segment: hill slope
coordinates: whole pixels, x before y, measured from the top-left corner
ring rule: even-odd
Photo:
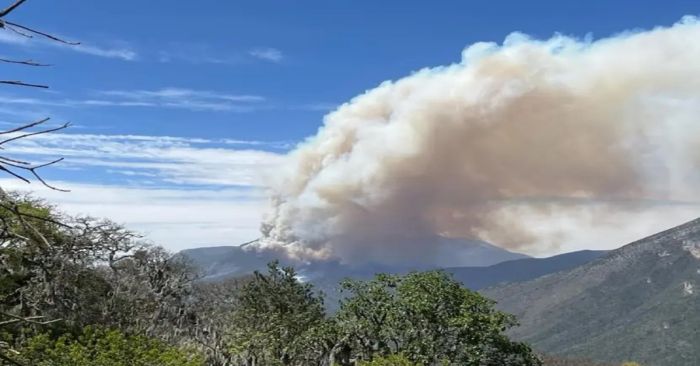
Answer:
[[[486,267],[456,267],[446,268],[445,270],[453,275],[455,279],[461,282],[467,287],[471,289],[477,290],[501,283],[521,282],[533,279],[548,274],[571,269],[596,259],[606,254],[608,251],[603,251],[583,250],[554,256],[545,258],[530,258],[507,261]]]
[[[512,332],[512,336],[531,343],[537,350],[547,353],[615,362],[633,360],[648,366],[675,366],[700,364],[700,300],[698,296],[700,281],[700,220],[696,220],[625,246],[599,259],[571,270],[545,276],[527,282],[510,284],[482,291],[485,295],[498,301],[500,309],[515,314],[521,320],[521,326]]]

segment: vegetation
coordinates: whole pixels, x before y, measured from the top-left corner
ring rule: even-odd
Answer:
[[[526,345],[509,341],[502,332],[516,323],[512,317],[494,310],[492,302],[471,291],[463,288],[446,274],[438,271],[409,274],[403,277],[380,274],[370,281],[345,281],[342,285],[348,296],[341,304],[339,312],[333,317],[324,316],[322,296],[313,293],[311,286],[299,282],[292,268],[280,268],[276,263],[271,263],[266,274],[256,273],[255,277],[239,291],[231,319],[234,330],[230,334],[230,343],[233,354],[242,365],[353,365],[358,361],[377,362],[404,359],[411,364],[424,365],[458,364],[463,365],[539,365],[539,361]]]
[[[357,359],[368,360],[378,355],[383,356],[400,352],[411,362],[424,365],[448,364],[471,365],[534,365],[540,363],[526,345],[510,341],[502,332],[517,324],[513,317],[495,310],[493,302],[472,291],[466,289],[441,270],[419,273],[412,273],[403,277],[384,275],[377,275],[374,280],[366,282],[347,280],[341,286],[351,295],[342,302],[337,318],[342,333]]]
[[[204,361],[202,356],[193,352],[168,345],[158,340],[141,336],[127,336],[117,330],[102,330],[95,328],[89,327],[76,337],[65,335],[55,339],[48,335],[38,335],[29,340],[21,354],[25,363],[40,366],[66,365],[77,366],[130,366],[134,365],[153,366],[202,366]]]
[[[512,317],[494,310],[492,302],[465,288],[442,272],[413,273],[403,276],[378,275],[371,281],[344,281],[341,286],[346,295],[337,314],[330,316],[325,313],[323,295],[315,292],[310,284],[300,282],[294,270],[271,263],[266,273],[255,273],[252,277],[213,284],[197,283],[195,272],[183,259],[145,242],[136,234],[110,221],[62,214],[54,207],[30,197],[11,194],[5,199],[10,208],[0,207],[0,222],[3,226],[0,249],[0,364],[33,365],[165,365],[172,366],[213,365],[352,365],[362,362],[369,365],[396,364],[434,365],[447,364],[474,365],[538,365],[539,361],[526,345],[509,341],[502,332],[516,323]]]

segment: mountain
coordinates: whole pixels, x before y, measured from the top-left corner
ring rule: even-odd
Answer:
[[[470,289],[477,290],[502,283],[527,281],[544,275],[571,269],[589,262],[602,256],[608,252],[604,251],[583,250],[554,256],[546,258],[530,258],[508,261],[485,267],[457,267],[445,268],[446,271],[452,274],[455,279],[461,282]]]
[[[700,219],[699,219],[614,250],[596,260],[573,269],[548,275],[529,281],[504,285],[482,291],[484,295],[498,301],[498,307],[517,316],[521,325],[510,333],[515,338],[530,343],[537,350],[549,354],[611,362],[635,361],[647,366],[676,366],[700,364],[700,299],[697,294],[700,283]]]
[[[267,263],[278,258],[272,253],[268,252],[259,252],[252,250],[247,250],[241,246],[219,246],[215,247],[203,247],[183,250],[177,254],[184,257],[199,270],[204,280],[214,280],[240,276],[252,273],[257,270],[262,270],[266,268]]]
[[[275,259],[281,259],[282,264],[292,264],[302,276],[312,281],[316,278],[324,278],[330,275],[334,278],[354,277],[366,274],[370,276],[379,272],[395,273],[436,268],[416,265],[392,265],[373,263],[354,265],[348,265],[333,261],[327,261],[296,263],[284,260],[271,251],[257,251],[239,246],[224,246],[220,247],[207,247],[183,250],[179,254],[189,259],[195,266],[199,268],[206,280],[215,280],[221,278],[245,275],[257,270],[265,269],[267,263]],[[488,266],[506,261],[529,258],[525,254],[514,253],[482,241],[439,237],[435,241],[436,252],[435,257],[438,262],[450,266]]]
[[[466,286],[475,290],[505,282],[524,281],[543,275],[572,268],[590,261],[604,254],[604,251],[580,251],[547,258],[523,258],[525,256],[504,251],[484,243],[477,243],[468,248],[473,252],[473,258],[463,258],[465,263],[478,264],[490,263],[496,260],[506,258],[517,258],[512,260],[498,263],[490,266],[452,267],[444,269]],[[256,270],[264,270],[267,263],[276,258],[272,253],[251,251],[241,247],[206,247],[186,250],[179,252],[200,269],[204,281],[215,281],[249,274]],[[330,312],[337,308],[337,302],[342,296],[338,290],[338,283],[345,278],[368,279],[377,273],[391,273],[398,274],[417,269],[435,269],[433,268],[413,268],[409,266],[394,266],[369,263],[351,266],[334,261],[283,264],[293,264],[302,280],[313,283],[315,288],[326,293],[326,303]]]

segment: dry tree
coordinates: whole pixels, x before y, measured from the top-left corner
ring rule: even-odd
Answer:
[[[0,250],[13,241],[32,240],[45,244],[47,249],[52,245],[41,232],[35,228],[32,221],[41,220],[50,220],[53,224],[64,225],[49,218],[38,216],[21,208],[12,194],[8,194],[0,185],[0,209],[4,210],[13,216],[19,224],[32,238],[22,236],[4,219],[0,220]],[[34,179],[50,189],[65,191],[49,184],[40,174],[38,170],[59,163],[64,158],[58,158],[47,162],[37,163],[0,153],[0,171],[27,183]],[[70,42],[49,33],[9,20],[8,17],[24,4],[27,0],[17,0],[0,11],[0,31],[10,32],[19,37],[30,38],[42,38],[52,42],[62,43],[68,45],[77,45],[77,42]],[[70,123],[65,123],[55,127],[48,127],[44,125],[51,119],[47,117],[32,122],[21,124],[16,127],[0,131],[0,150],[4,150],[4,146],[14,141],[31,138],[35,136],[66,129]],[[58,319],[46,319],[40,315],[36,316],[23,316],[9,312],[0,309],[0,329],[19,324],[36,325],[46,325],[60,320]],[[6,364],[23,365],[16,358],[17,354],[8,343],[0,341],[0,364]],[[22,66],[31,67],[46,67],[51,65],[30,60],[17,60],[2,57],[0,62],[9,68]],[[48,85],[8,79],[0,79],[0,83],[6,86],[36,88],[47,89]],[[0,254],[0,264],[2,259]]]

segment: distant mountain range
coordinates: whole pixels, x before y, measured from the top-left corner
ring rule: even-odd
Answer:
[[[226,246],[224,247],[209,247],[190,249],[179,252],[202,271],[203,276],[207,280],[245,275],[257,270],[265,269],[268,262],[277,259],[283,264],[294,265],[298,272],[309,280],[319,277],[339,277],[371,275],[380,272],[395,273],[406,272],[412,270],[434,269],[435,267],[396,264],[392,265],[372,263],[367,263],[350,265],[332,261],[322,261],[303,263],[297,263],[279,258],[276,253],[268,251],[258,251],[238,246]],[[435,247],[439,248],[439,252],[435,253],[437,262],[450,265],[469,266],[488,266],[511,260],[530,258],[523,254],[511,252],[482,241],[437,237],[435,241]]]
[[[465,258],[464,262],[472,266],[443,268],[467,287],[476,290],[501,283],[526,281],[544,275],[573,268],[604,255],[607,251],[579,251],[546,258],[530,258],[522,254],[512,253],[483,242],[469,242],[466,250],[462,249],[462,257],[467,252],[472,252],[473,258]],[[200,270],[204,281],[214,281],[249,274],[256,270],[264,270],[270,261],[277,259],[275,255],[269,252],[258,252],[235,246],[223,246],[221,247],[206,247],[185,250],[179,253],[187,258]],[[434,268],[415,268],[407,266],[385,265],[376,264],[346,265],[333,261],[325,262],[296,263],[285,263],[294,265],[303,280],[312,282],[327,293],[332,292],[339,281],[348,277],[358,279],[370,278],[377,273],[403,273],[413,270],[436,269]],[[464,247],[464,242],[460,243]]]
[[[500,309],[516,315],[522,325],[512,331],[512,336],[532,344],[536,350],[550,354],[612,362],[635,361],[646,366],[669,366],[700,365],[700,262],[700,220],[696,220],[625,246],[591,262],[566,271],[546,275],[530,281],[508,284],[482,291],[484,295],[497,300]]]
[[[506,282],[526,281],[543,275],[576,267],[604,255],[606,251],[580,251],[547,258],[531,258],[521,254],[513,253],[483,242],[441,238],[441,240],[452,240],[451,246],[458,247],[462,261],[471,266],[443,268],[467,287],[476,290]],[[215,281],[247,275],[256,270],[265,270],[267,263],[278,258],[271,252],[259,252],[236,246],[208,247],[184,250],[178,255],[183,255],[201,271],[203,281]],[[281,260],[282,264],[293,265],[302,280],[313,283],[317,289],[326,293],[326,303],[330,311],[334,311],[341,296],[338,290],[338,283],[345,278],[367,279],[378,273],[400,274],[415,270],[437,269],[433,267],[415,268],[417,267],[380,264],[347,265],[332,261],[324,261],[304,263],[292,263]],[[443,241],[442,248],[446,247]]]

